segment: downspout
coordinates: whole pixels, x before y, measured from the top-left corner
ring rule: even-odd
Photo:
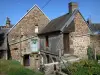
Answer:
[[[12,59],[11,54],[11,52],[8,39],[8,33],[7,35],[7,60],[11,60]]]

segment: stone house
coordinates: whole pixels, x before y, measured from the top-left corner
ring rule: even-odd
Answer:
[[[94,51],[94,52],[96,55],[100,55],[100,23],[92,23],[91,20],[86,21],[88,22],[90,30],[90,45]]]
[[[77,8],[78,8],[78,4],[73,2],[70,2],[69,5],[69,12],[61,16],[50,21],[49,19],[37,5],[33,6],[18,22],[18,23],[11,28],[8,32],[8,39],[10,47],[11,55],[13,60],[17,60],[18,61],[23,65],[32,69],[36,69],[39,68],[40,63],[39,63],[41,58],[42,61],[41,62],[45,64],[47,63],[51,63],[57,61],[58,61],[59,50],[62,54],[63,55],[69,54],[78,56],[80,58],[87,58],[87,49],[89,45],[95,48],[95,49],[99,54],[100,45],[99,32],[100,28],[100,24],[96,24],[92,23],[89,21],[87,22],[84,18],[81,13]],[[42,57],[42,58],[39,57],[41,53]],[[95,46],[97,47],[94,47]]]
[[[39,53],[39,38],[38,40],[37,34],[39,31],[40,33],[42,29],[47,25],[50,20],[49,19],[37,5],[35,5],[28,11],[27,12],[17,23],[17,24],[14,25],[8,32],[8,39],[10,47],[11,55],[13,60],[17,60],[18,61],[23,65],[29,68],[34,69],[38,69],[39,67],[39,55],[38,57]]]
[[[10,20],[7,16],[6,25],[4,26],[0,26],[0,59],[9,59],[10,57],[10,52],[9,47],[7,34],[8,30],[12,27],[12,23],[11,25]]]
[[[12,28],[13,25],[12,25],[9,17],[7,17],[6,21],[6,25],[2,26],[0,26],[0,30],[6,28]]]
[[[94,43],[96,47],[95,47],[98,53],[99,50],[100,52],[100,41],[99,37],[100,37],[98,34],[96,35],[91,35],[90,31],[91,32],[93,32],[93,34],[96,30],[96,34],[98,30],[99,31],[100,31],[100,23],[99,25],[89,24],[88,23],[84,18],[81,13],[78,9],[78,4],[74,2],[70,2],[68,8],[69,8],[69,12],[61,16],[50,21],[47,25],[38,35],[40,39],[40,48],[42,56],[42,63],[46,64],[49,63],[53,62],[58,61],[57,59],[59,54],[59,50],[61,50],[63,56],[67,54],[69,54],[77,56],[81,59],[83,58],[87,58],[87,50],[88,46],[92,46],[93,42],[94,42]],[[97,33],[99,33],[100,35],[100,32]]]

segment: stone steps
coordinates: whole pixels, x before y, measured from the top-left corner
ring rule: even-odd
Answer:
[[[70,62],[74,62],[80,60],[80,58],[78,56],[70,54],[64,54],[64,56],[62,56],[62,60]]]

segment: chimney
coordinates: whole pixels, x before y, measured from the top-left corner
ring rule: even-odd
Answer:
[[[70,2],[69,5],[69,13],[71,13],[72,14],[74,10],[78,8],[78,4],[75,2]]]
[[[9,18],[7,17],[6,23],[6,27],[9,28],[11,24],[9,23],[11,22]]]

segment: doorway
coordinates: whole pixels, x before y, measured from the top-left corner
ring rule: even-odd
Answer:
[[[23,60],[24,67],[25,66],[30,66],[30,62],[29,55],[24,55]]]
[[[69,52],[69,33],[65,33],[63,37],[64,49],[64,54],[70,53]]]
[[[4,50],[0,50],[0,59],[6,59],[6,51]]]

